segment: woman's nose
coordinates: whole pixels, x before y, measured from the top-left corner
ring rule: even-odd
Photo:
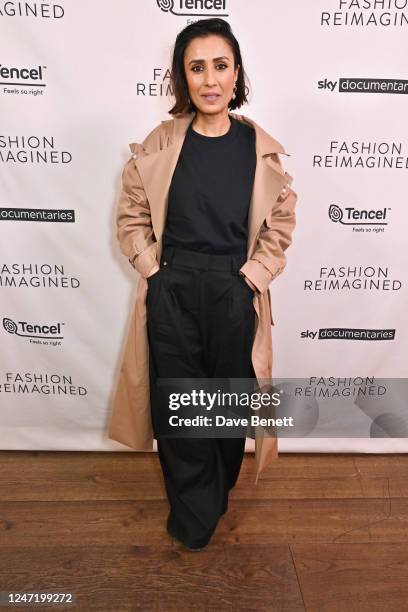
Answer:
[[[205,82],[207,85],[214,86],[216,82],[216,80],[215,73],[213,69],[208,69],[205,73]]]

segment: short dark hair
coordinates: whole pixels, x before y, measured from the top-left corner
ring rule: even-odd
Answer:
[[[243,104],[248,102],[245,90],[245,74],[239,44],[232,31],[229,23],[220,18],[203,19],[188,25],[177,35],[173,53],[170,80],[171,85],[176,101],[172,108],[168,112],[173,115],[178,113],[193,112],[196,108],[193,102],[189,102],[188,86],[185,74],[184,63],[184,56],[186,48],[192,39],[198,37],[205,37],[212,34],[222,36],[230,46],[233,52],[234,60],[234,71],[240,65],[236,84],[235,99],[231,99],[228,105],[229,109],[240,108]]]

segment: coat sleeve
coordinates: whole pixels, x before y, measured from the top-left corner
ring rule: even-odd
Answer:
[[[295,211],[298,195],[291,187],[293,179],[286,171],[287,183],[280,193],[270,212],[262,224],[255,250],[252,256],[240,269],[240,273],[247,277],[254,284],[259,295],[267,290],[272,280],[281,274],[286,265],[286,250],[292,242],[292,234],[296,224],[296,216]]]
[[[153,274],[159,267],[157,259],[157,243],[152,226],[150,206],[135,161],[136,157],[142,157],[147,154],[145,146],[160,147],[159,134],[159,129],[155,128],[146,138],[142,144],[134,143],[130,145],[133,154],[124,166],[121,179],[122,183],[117,205],[116,221],[117,233],[117,238],[121,252],[127,256],[132,266],[145,278]]]

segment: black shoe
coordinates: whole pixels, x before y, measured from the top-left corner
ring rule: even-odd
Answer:
[[[185,548],[191,552],[197,552],[203,550],[204,547],[200,548],[191,548],[185,545],[182,545],[186,547]]]
[[[167,531],[169,534],[169,535],[173,537],[180,543],[188,550],[192,552],[201,551],[207,545],[205,545],[201,547],[191,547],[186,544],[179,539],[172,531],[167,525]]]

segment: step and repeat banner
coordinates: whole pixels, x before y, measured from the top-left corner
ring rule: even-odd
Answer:
[[[130,450],[106,437],[111,402],[136,292],[137,274],[117,248],[115,210],[123,165],[130,156],[129,143],[140,142],[161,121],[172,117],[167,113],[174,102],[169,81],[171,54],[177,33],[193,20],[215,16],[228,20],[240,44],[247,78],[249,104],[235,111],[250,117],[281,142],[290,156],[281,156],[285,168],[294,178],[292,186],[298,194],[297,222],[285,272],[271,283],[274,312],[273,355],[274,377],[304,377],[314,402],[322,395],[339,396],[338,419],[363,384],[380,397],[378,379],[405,379],[408,373],[406,316],[408,253],[406,246],[408,169],[407,93],[408,0],[360,1],[326,0],[258,1],[230,0],[94,0],[49,2],[0,2],[0,316],[0,449]],[[388,435],[376,435],[369,411],[360,410],[361,438],[346,434],[333,437],[281,439],[280,451],[317,451],[408,452],[404,428],[393,427]],[[377,417],[388,413],[385,393]],[[253,450],[253,440],[247,439],[247,450]]]

